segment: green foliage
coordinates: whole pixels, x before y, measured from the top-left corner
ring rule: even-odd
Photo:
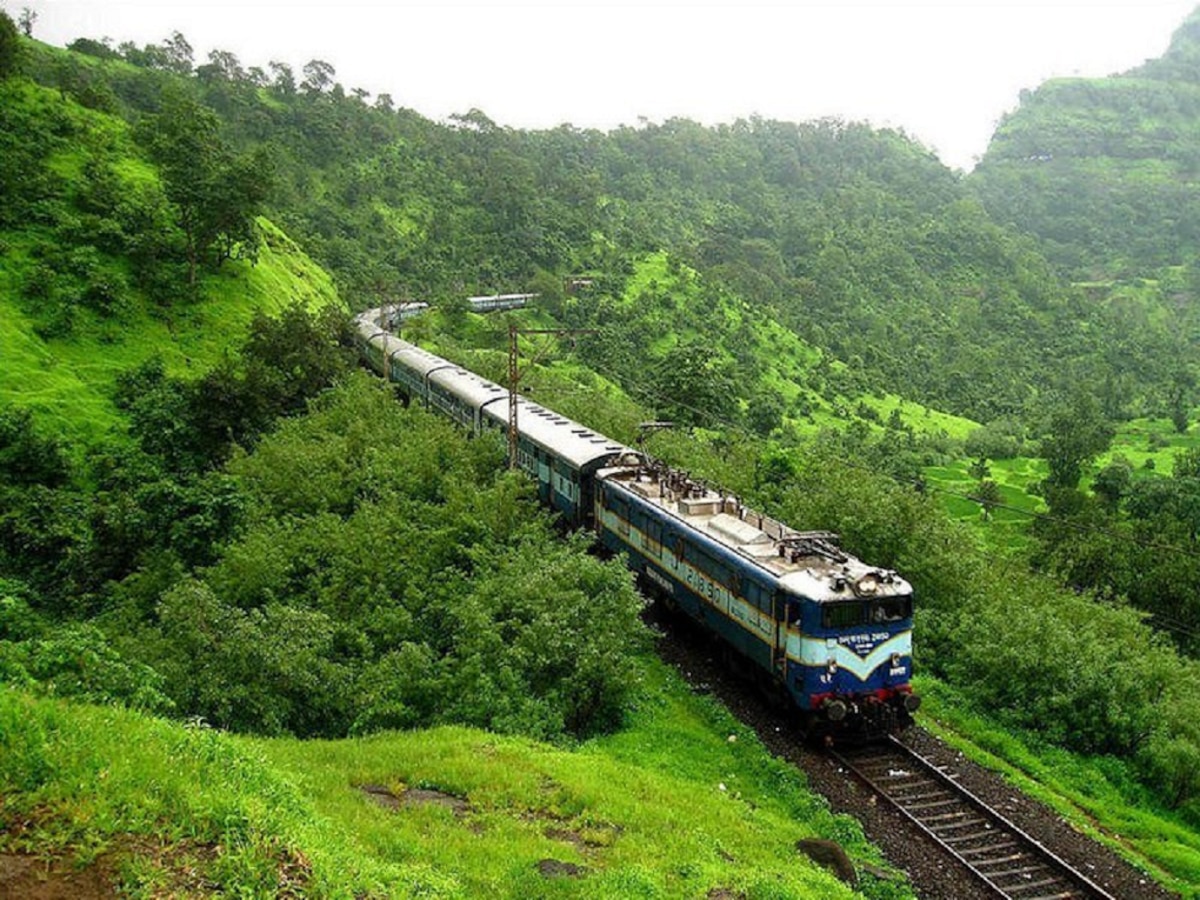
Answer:
[[[1024,440],[1024,427],[1017,420],[1010,418],[1000,418],[970,432],[965,441],[964,448],[966,455],[971,457],[998,460],[1012,459],[1022,454]]]
[[[484,441],[468,445],[444,422],[401,409],[387,393],[358,378],[329,397],[311,417],[287,426],[232,464],[253,509],[251,524],[200,581],[184,582],[165,595],[136,645],[168,678],[168,688],[180,708],[232,729],[329,735],[453,721],[542,736],[583,735],[618,724],[633,688],[630,654],[645,640],[637,615],[640,605],[623,567],[587,557],[582,545],[558,541],[519,478],[496,476],[499,449]]]
[[[737,413],[735,383],[731,367],[714,354],[712,346],[697,341],[677,344],[658,361],[650,374],[650,390],[655,400],[656,412],[660,418],[683,426],[694,425],[704,426],[719,425],[732,421]]]
[[[32,609],[20,607],[21,601],[10,597],[0,597],[0,681],[25,687],[50,695],[94,703],[114,703],[152,712],[169,712],[174,706],[163,692],[164,678],[150,667],[124,659],[114,650],[100,630],[87,624],[71,624],[59,627],[30,628]],[[17,619],[25,619],[23,631],[36,633],[21,640],[10,640],[5,637]]]
[[[1111,511],[1117,509],[1123,499],[1129,492],[1133,477],[1133,467],[1125,457],[1118,455],[1113,458],[1111,462],[1097,473],[1092,483],[1092,490]]]
[[[205,262],[214,267],[231,258],[254,257],[258,237],[254,224],[272,184],[269,159],[263,150],[236,158],[219,136],[220,123],[216,113],[183,93],[168,93],[157,115],[143,122],[142,139],[159,165],[167,194],[177,210],[177,223],[184,236],[190,283],[195,285],[198,265]]]
[[[16,25],[6,11],[0,9],[0,80],[10,77],[19,71],[23,49]]]
[[[253,319],[241,355],[227,359],[197,380],[167,377],[162,359],[154,357],[118,378],[117,405],[130,415],[131,431],[146,452],[158,457],[173,471],[201,471],[225,461],[235,445],[248,446],[280,416],[302,412],[308,399],[317,395],[348,369],[354,358],[347,318],[333,308],[312,316],[296,304],[274,317],[260,314]]]
[[[0,408],[0,484],[0,494],[13,487],[40,484],[53,488],[62,485],[68,478],[68,465],[59,441],[43,434],[28,410],[20,408]]]
[[[1077,391],[1072,397],[1057,404],[1049,413],[1045,437],[1041,440],[1040,452],[1050,468],[1045,484],[1050,491],[1074,491],[1078,484],[1085,464],[1107,449],[1115,432],[1104,418],[1097,402],[1087,394]]]

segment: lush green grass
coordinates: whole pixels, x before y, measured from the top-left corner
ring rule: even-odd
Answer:
[[[1116,455],[1122,455],[1131,463],[1136,473],[1147,474],[1152,471],[1162,475],[1171,475],[1175,456],[1179,452],[1200,446],[1200,427],[1194,424],[1184,433],[1177,432],[1169,419],[1148,419],[1142,418],[1123,423],[1115,436],[1111,449],[1097,460],[1092,471],[1097,471],[1109,463]]]
[[[1035,735],[1020,734],[1000,727],[970,711],[970,707],[945,684],[928,678],[918,678],[915,685],[925,698],[920,723],[974,761],[1003,775],[1015,787],[1046,804],[1080,831],[1109,846],[1149,876],[1188,898],[1200,898],[1200,834],[1156,804],[1123,762],[1107,757],[1083,757],[1040,742]]]
[[[760,898],[830,898],[858,896],[796,853],[796,840],[814,836],[836,839],[860,862],[880,863],[853,820],[831,814],[794,769],[770,757],[756,738],[709,698],[694,695],[672,670],[651,659],[646,664],[642,702],[623,732],[576,747],[558,747],[456,727],[333,741],[233,738],[202,727],[184,727],[126,711],[37,700],[0,686],[0,825],[29,822],[25,829],[0,828],[0,849],[70,857],[81,865],[102,856],[120,872],[135,897],[179,887],[185,870],[197,870],[224,892],[241,896],[271,896],[284,878],[299,879],[313,896],[548,897],[699,897],[722,887]],[[399,795],[408,787],[438,789],[470,804],[459,814],[439,804],[416,804],[387,809],[360,790],[362,785],[380,785]],[[864,876],[862,891],[880,899],[912,896],[905,885]],[[546,879],[536,868],[546,858],[586,867],[583,877]]]

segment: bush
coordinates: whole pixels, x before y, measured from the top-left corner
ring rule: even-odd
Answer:
[[[1013,419],[1002,418],[994,420],[986,425],[972,431],[965,440],[964,452],[970,457],[997,460],[1010,459],[1021,455],[1024,445],[1024,428]]]

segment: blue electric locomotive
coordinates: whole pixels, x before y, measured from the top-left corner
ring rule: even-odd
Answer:
[[[536,480],[540,498],[570,526],[594,529],[604,547],[622,554],[646,591],[677,608],[718,636],[802,713],[807,729],[815,735],[872,737],[906,728],[920,701],[910,688],[912,641],[912,590],[896,572],[869,566],[841,550],[828,532],[800,532],[744,506],[736,497],[718,492],[554,412],[518,398],[518,454],[520,466]],[[363,357],[414,400],[441,411],[476,434],[487,431],[508,432],[508,392],[499,386],[379,329],[380,311],[372,310],[357,319]]]

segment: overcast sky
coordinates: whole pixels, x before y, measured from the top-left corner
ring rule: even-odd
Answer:
[[[210,0],[204,4],[176,0],[0,0],[14,19],[25,6],[39,13],[33,36],[60,46],[80,36],[156,44],[177,29],[186,36],[201,63],[212,48],[233,51],[246,67],[280,59],[297,69],[314,57],[332,63],[343,86],[390,93],[397,103],[438,120],[476,107],[504,126],[539,128],[561,124],[605,128],[682,115],[711,125],[753,115],[795,121],[831,116],[902,128],[956,168],[969,169],[983,151],[999,117],[1018,103],[1019,92],[1053,76],[1111,74],[1159,55],[1198,0],[1145,0],[1139,3],[1068,2],[829,3],[813,2],[740,7],[673,3],[593,6],[567,2],[519,6],[497,4],[313,3],[300,0]]]

